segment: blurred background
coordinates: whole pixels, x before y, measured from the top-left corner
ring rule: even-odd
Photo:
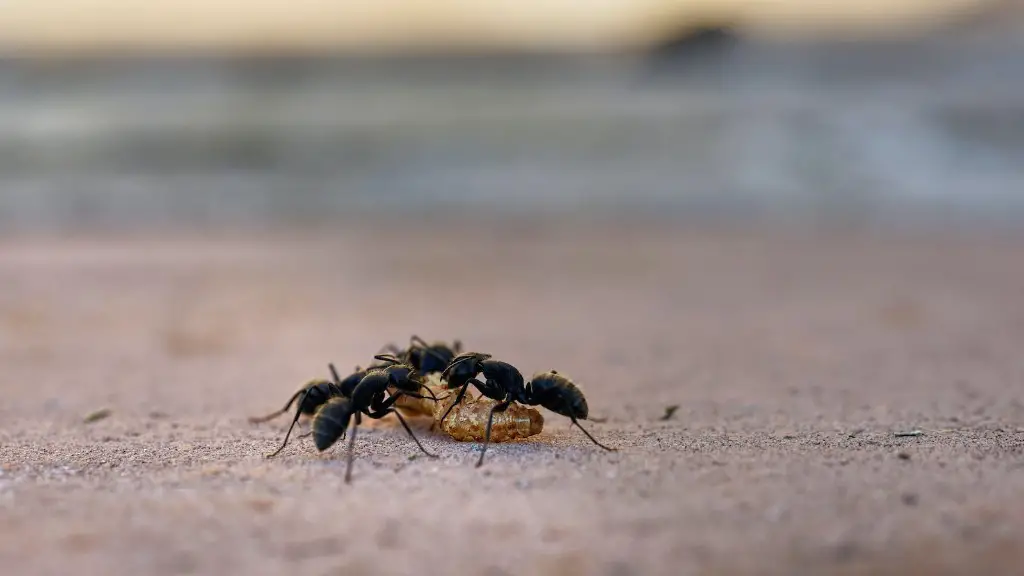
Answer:
[[[9,234],[173,227],[221,229],[225,226],[330,226],[338,217],[382,210],[423,214],[446,210],[631,211],[703,218],[737,215],[814,220],[831,214],[856,223],[921,218],[1015,222],[1024,205],[1024,0],[870,0],[824,3],[808,0],[589,0],[460,2],[456,0],[355,2],[299,0],[132,2],[125,0],[12,0],[0,17],[0,232]]]
[[[909,541],[908,566],[871,574],[1010,573],[1022,564],[1020,452],[1024,404],[1023,236],[1002,233],[1024,221],[1024,0],[246,0],[4,0],[0,18],[0,505],[0,563],[13,574],[415,573],[436,564],[448,574],[563,573],[739,574],[692,567],[748,559],[756,574],[791,547],[837,561]],[[549,411],[539,441],[490,448],[486,474],[472,474],[477,445],[420,435],[442,462],[413,461],[401,430],[359,431],[356,491],[341,483],[341,446],[318,457],[307,441],[268,462],[286,427],[244,421],[278,407],[303,381],[328,375],[326,365],[365,366],[384,343],[407,344],[410,335],[464,343],[532,373],[557,368],[585,388],[596,437],[623,449],[606,456]],[[1013,540],[1001,555],[977,547],[1001,510],[1017,513]],[[963,550],[1003,568],[935,571],[934,556]],[[471,553],[455,555],[422,534],[438,533],[438,517]],[[895,438],[893,432],[921,427],[925,438]]]

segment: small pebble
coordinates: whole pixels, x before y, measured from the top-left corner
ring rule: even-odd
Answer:
[[[905,452],[899,452],[897,455],[898,458],[902,460],[909,460],[911,459],[911,455],[909,453]]]
[[[87,424],[96,422],[107,418],[112,415],[112,409],[104,408],[93,412],[89,414],[83,419],[83,423]]]

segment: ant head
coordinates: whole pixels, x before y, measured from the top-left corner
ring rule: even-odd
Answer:
[[[422,378],[419,372],[413,366],[406,364],[395,364],[390,366],[386,369],[391,383],[396,389],[412,392],[418,391],[422,384]]]
[[[474,367],[480,363],[493,357],[491,354],[475,352],[464,352],[466,353],[461,353],[454,357],[448,365],[445,371],[446,374],[451,371],[455,367],[464,364],[468,364]]]

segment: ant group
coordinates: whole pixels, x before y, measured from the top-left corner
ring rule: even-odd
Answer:
[[[296,403],[295,413],[281,446],[266,458],[271,458],[283,451],[300,416],[312,417],[311,430],[301,437],[312,435],[316,450],[323,452],[345,437],[350,424],[345,482],[350,483],[355,436],[363,416],[377,420],[393,413],[421,451],[430,458],[438,457],[424,448],[394,404],[404,396],[437,402],[438,398],[425,381],[426,374],[439,373],[441,383],[457,397],[435,424],[441,424],[463,399],[471,384],[484,396],[498,402],[489,409],[484,441],[476,467],[481,466],[489,443],[495,414],[505,412],[513,402],[529,406],[540,406],[567,417],[594,443],[605,450],[614,451],[598,441],[578,423],[588,418],[588,406],[582,391],[568,378],[554,370],[538,373],[527,383],[518,369],[508,363],[492,359],[490,354],[462,351],[461,341],[428,343],[414,334],[405,350],[391,344],[384,346],[367,368],[356,367],[347,377],[341,378],[333,363],[328,364],[331,380],[313,379],[292,395],[284,407],[268,415],[248,419],[254,423],[264,422],[284,414]],[[428,395],[419,394],[424,389]]]
[[[350,483],[351,475],[352,449],[357,429],[363,415],[373,419],[379,419],[393,413],[423,453],[430,457],[437,457],[423,447],[400,413],[391,406],[402,396],[427,399],[417,392],[421,389],[427,390],[430,398],[436,400],[432,391],[424,385],[422,378],[416,369],[392,354],[378,354],[373,358],[381,363],[365,370],[358,369],[346,378],[341,379],[334,365],[328,364],[333,381],[313,380],[291,398],[284,408],[264,417],[249,419],[253,422],[266,421],[286,412],[292,403],[298,398],[298,405],[295,416],[282,444],[275,452],[268,454],[267,459],[280,453],[286,445],[291,432],[302,414],[313,415],[311,434],[317,450],[322,452],[344,437],[350,421],[354,418],[349,444],[348,465],[345,480]]]

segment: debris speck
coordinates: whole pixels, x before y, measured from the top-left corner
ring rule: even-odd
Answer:
[[[83,423],[88,424],[100,421],[109,417],[112,415],[112,410],[107,408],[103,408],[95,411],[91,413],[84,417]]]
[[[659,420],[665,421],[670,420],[674,415],[678,409],[680,405],[670,405],[665,408],[664,415]]]
[[[915,429],[913,430],[899,432],[895,432],[894,435],[896,437],[917,437],[922,436],[926,433],[919,429]]]
[[[902,451],[897,454],[898,458],[902,460],[909,460],[911,459],[911,455],[907,452],[902,452]]]

